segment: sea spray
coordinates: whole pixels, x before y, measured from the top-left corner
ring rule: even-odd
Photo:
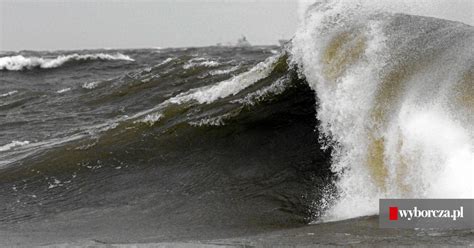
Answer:
[[[474,198],[474,184],[471,178],[474,172],[472,105],[472,80],[474,32],[473,28],[465,24],[424,17],[419,17],[390,13],[395,8],[382,5],[369,11],[364,1],[353,2],[345,1],[319,1],[309,7],[292,42],[292,59],[317,95],[319,128],[325,142],[334,148],[332,170],[339,176],[335,191],[327,192],[325,203],[331,199],[332,205],[322,216],[322,220],[336,220],[377,213],[378,199],[383,197],[460,198]]]

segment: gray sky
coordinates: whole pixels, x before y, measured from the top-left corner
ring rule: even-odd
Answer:
[[[278,39],[291,37],[295,31],[297,23],[297,0],[232,0],[219,0],[209,1],[202,0],[174,1],[170,0],[148,1],[135,1],[131,0],[121,1],[93,1],[89,0],[75,1],[67,0],[45,1],[0,0],[0,50],[20,50],[24,49],[41,50],[90,48],[118,48],[177,47],[214,45],[219,42],[235,42],[241,35],[245,35],[252,44],[276,44]]]

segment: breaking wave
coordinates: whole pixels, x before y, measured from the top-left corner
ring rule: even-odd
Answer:
[[[55,58],[31,57],[26,57],[22,55],[10,56],[0,58],[0,70],[17,71],[26,69],[30,69],[39,68],[46,69],[57,68],[67,63],[75,61],[83,61],[112,60],[135,61],[130,57],[121,53],[113,54],[100,53],[96,54],[83,54],[85,55],[77,54],[61,55]]]
[[[118,232],[150,236],[175,230],[186,235],[204,226],[211,235],[221,231],[234,234],[234,225],[246,235],[257,230],[300,226],[314,220],[328,221],[377,214],[379,198],[391,197],[422,198],[474,198],[473,169],[474,120],[473,115],[474,30],[471,26],[447,20],[381,11],[370,11],[350,1],[320,1],[309,7],[293,39],[279,52],[276,47],[219,47],[164,49],[158,54],[145,50],[122,50],[138,61],[103,67],[79,67],[75,70],[42,70],[41,77],[25,69],[52,68],[82,60],[133,60],[124,54],[63,55],[55,58],[13,56],[1,58],[2,70],[25,70],[18,73],[6,72],[0,100],[5,121],[1,122],[0,169],[0,222],[31,225],[44,220],[46,231],[63,236],[66,224],[87,223],[77,231],[88,237],[91,225],[102,223]],[[175,213],[170,207],[181,206]],[[63,213],[65,218],[54,218]],[[135,225],[129,220],[140,220]]]
[[[322,210],[322,220],[336,220],[378,213],[378,198],[474,198],[474,192],[474,141],[473,98],[474,59],[473,55],[474,29],[462,23],[426,17],[376,11],[350,1],[320,1],[310,6],[292,42],[292,61],[299,66],[300,73],[316,93],[318,102],[317,118],[321,122],[319,129],[325,146],[333,148],[332,161],[332,171],[338,175],[334,190],[328,190],[323,200],[315,205]]]
[[[178,104],[194,100],[202,104],[205,103],[211,103],[218,99],[233,95],[248,87],[258,81],[268,76],[274,70],[274,64],[280,57],[280,55],[276,55],[271,57],[255,66],[255,67],[248,71],[230,79],[211,86],[207,86],[197,89],[193,89],[188,92],[179,95],[170,99],[170,102]]]
[[[12,149],[18,147],[24,146],[29,144],[31,142],[27,141],[13,141],[9,143],[4,145],[0,146],[0,152],[4,152]]]

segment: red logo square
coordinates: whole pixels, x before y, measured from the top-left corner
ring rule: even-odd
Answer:
[[[389,220],[393,221],[394,220],[398,220],[398,207],[394,207],[393,206],[389,207]]]

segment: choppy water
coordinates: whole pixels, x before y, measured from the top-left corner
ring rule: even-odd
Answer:
[[[127,231],[125,237],[146,237],[155,235],[167,239],[180,238],[218,238],[302,225],[310,221],[312,200],[318,193],[313,190],[330,179],[328,155],[320,150],[317,141],[314,92],[288,68],[287,57],[281,54],[278,47],[228,48],[209,47],[187,49],[53,52],[47,53],[26,52],[21,55],[25,58],[37,57],[49,64],[74,52],[87,60],[70,59],[54,68],[45,68],[31,59],[7,64],[1,72],[2,111],[0,192],[1,196],[0,220],[2,228],[19,230],[23,233],[39,231],[57,237],[100,237],[112,233],[114,238]]]
[[[337,220],[376,214],[378,197],[474,198],[473,169],[473,57],[474,29],[462,23],[425,17],[365,11],[339,1],[325,1],[311,6],[291,43],[286,47],[217,47],[168,49],[54,51],[50,52],[3,52],[0,60],[0,235],[10,238],[5,242],[59,243],[99,239],[106,242],[142,242],[162,240],[215,239],[251,235],[267,231],[302,226],[312,222]]]

